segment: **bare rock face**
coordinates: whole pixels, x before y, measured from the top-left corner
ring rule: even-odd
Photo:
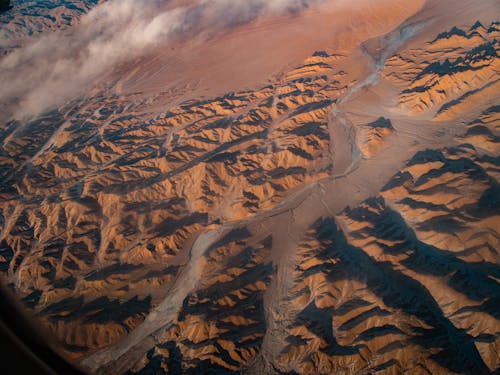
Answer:
[[[363,155],[368,158],[374,156],[383,145],[385,138],[393,133],[394,129],[390,120],[382,117],[365,125],[360,125],[357,130],[358,132],[357,136],[358,147]]]
[[[256,7],[227,9],[236,19],[229,25],[213,14],[221,5],[185,1],[158,3],[137,19],[133,2],[65,1],[51,9],[40,3],[40,14],[53,14],[51,23],[0,18],[8,26],[1,42],[3,75],[13,94],[0,87],[2,113],[0,125],[0,269],[3,279],[60,343],[58,351],[91,373],[112,373],[380,374],[486,374],[500,370],[500,284],[500,187],[499,25],[494,1],[441,1],[363,1],[355,6],[333,1],[309,2],[307,7],[290,4],[284,8],[248,2]],[[40,113],[22,108],[34,100],[28,92],[53,92],[54,96]],[[56,62],[42,66],[50,77],[26,76],[32,55]],[[86,59],[98,46],[114,64],[93,70]],[[79,37],[92,20],[103,28],[98,44]],[[131,28],[135,37],[157,34],[157,40],[125,41],[116,35]],[[82,89],[76,97],[51,82],[62,78]],[[122,46],[142,44],[149,47],[123,54]],[[109,11],[120,9],[124,26]],[[40,39],[31,36],[33,25],[39,25]],[[78,46],[72,53],[53,45]],[[53,55],[39,54],[38,45],[49,49]],[[171,34],[155,31],[173,24]],[[209,28],[202,33],[189,22]],[[47,36],[44,30],[62,29]]]
[[[5,48],[9,46],[17,47],[23,38],[70,27],[76,24],[82,15],[86,14],[92,7],[102,2],[102,0],[39,0],[35,2],[29,1],[18,1],[0,0],[0,8],[4,10],[11,10],[0,17],[0,23],[1,27],[0,34],[0,47]]]
[[[479,21],[468,28],[460,29],[455,26],[451,30],[441,33],[433,40],[427,43],[425,47],[428,52],[435,56],[432,61],[422,61],[418,49],[408,51],[408,56],[398,56],[391,60],[394,68],[394,78],[408,82],[408,87],[400,93],[400,106],[414,113],[425,112],[433,112],[435,120],[458,118],[475,105],[477,101],[488,96],[487,91],[498,92],[499,88],[497,78],[500,61],[498,54],[498,38],[500,30],[496,21],[484,27]],[[419,67],[409,71],[404,68],[414,65]],[[395,72],[405,70],[403,74]]]

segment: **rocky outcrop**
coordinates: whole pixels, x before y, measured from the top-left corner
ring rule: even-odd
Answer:
[[[498,24],[468,18],[468,26],[444,27],[437,23],[420,22],[419,13],[392,32],[342,51],[312,50],[304,61],[284,68],[265,83],[214,95],[189,96],[189,87],[178,97],[166,91],[151,98],[141,92],[94,90],[91,95],[69,102],[29,121],[11,121],[0,124],[0,273],[25,304],[58,339],[63,353],[94,373],[151,373],[348,374],[395,373],[482,374],[498,371],[499,323],[499,181]]]

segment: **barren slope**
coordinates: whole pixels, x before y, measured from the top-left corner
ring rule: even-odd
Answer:
[[[366,2],[354,7],[334,0],[292,15],[274,15],[215,32],[218,37],[195,37],[190,44],[180,39],[135,61],[120,64],[100,86],[29,121],[6,121],[0,125],[0,267],[8,284],[61,342],[61,351],[96,373],[255,373],[346,374],[449,373],[484,374],[500,369],[500,303],[499,120],[499,23],[492,18],[499,7],[492,1],[407,3],[399,1]]]

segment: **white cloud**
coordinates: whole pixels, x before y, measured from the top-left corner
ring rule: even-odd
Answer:
[[[300,10],[309,4],[304,0],[200,0],[189,6],[165,9],[169,2],[154,0],[109,0],[92,9],[88,14],[82,17],[80,24],[68,31],[51,33],[42,36],[34,42],[11,53],[0,61],[0,103],[7,103],[14,117],[26,119],[81,95],[85,90],[94,85],[117,64],[139,56],[158,43],[166,43],[170,39],[202,33],[210,29],[231,27],[265,15]]]

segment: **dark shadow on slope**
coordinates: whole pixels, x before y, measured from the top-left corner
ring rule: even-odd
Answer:
[[[474,339],[463,331],[456,328],[443,314],[439,306],[425,287],[413,279],[393,269],[391,264],[376,261],[360,249],[350,245],[347,241],[344,234],[338,229],[334,219],[327,219],[316,222],[315,227],[317,238],[323,243],[328,244],[321,256],[325,261],[333,258],[339,261],[335,264],[330,264],[326,271],[325,266],[320,266],[332,282],[348,279],[354,279],[366,284],[371,291],[381,298],[386,306],[416,317],[433,328],[425,330],[415,327],[415,336],[411,339],[416,343],[421,344],[425,343],[425,347],[440,349],[439,354],[432,356],[440,365],[453,371],[468,374],[488,374],[489,372],[474,344]]]
[[[297,318],[297,325],[303,325],[312,333],[323,340],[329,345],[320,351],[330,356],[348,356],[358,354],[360,346],[353,347],[349,346],[343,346],[338,343],[334,335],[334,330],[332,318],[334,312],[334,308],[318,308],[314,302],[311,302],[299,315]],[[282,353],[287,353],[296,346],[307,346],[309,340],[305,340],[299,336],[291,335],[286,339],[290,344],[283,349]],[[289,329],[294,327],[288,327]]]
[[[348,210],[347,213],[352,219],[360,221],[367,221],[373,226],[353,233],[358,236],[368,236],[387,241],[394,241],[395,245],[387,245],[378,241],[379,246],[386,252],[392,254],[404,254],[408,257],[401,262],[401,264],[417,273],[449,278],[448,285],[457,291],[464,294],[469,298],[479,301],[492,298],[496,300],[500,299],[500,286],[489,276],[500,277],[500,266],[487,262],[469,263],[457,258],[453,252],[442,250],[418,240],[412,229],[408,227],[400,214],[386,207],[382,198],[373,198],[365,201],[366,206]]]
[[[72,298],[70,297],[52,304],[48,306],[38,314],[42,316],[48,316],[49,320],[54,322],[59,321],[73,321],[82,319],[84,323],[97,323],[101,324],[112,323],[121,323],[130,317],[147,313],[151,310],[151,295],[141,300],[136,296],[126,301],[122,302],[118,299],[112,300],[104,296],[86,303],[83,297]]]

